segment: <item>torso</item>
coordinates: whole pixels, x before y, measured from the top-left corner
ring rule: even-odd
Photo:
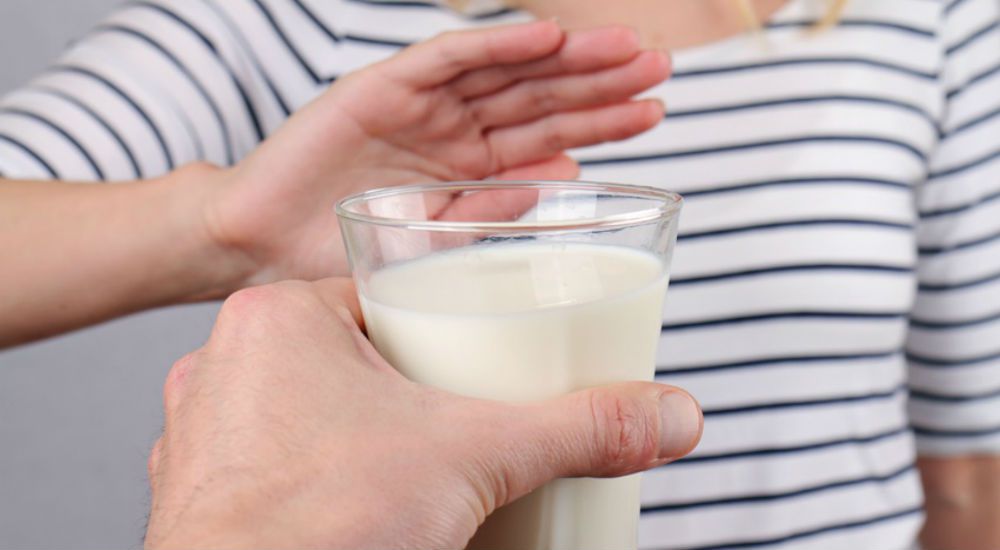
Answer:
[[[932,41],[926,35],[863,27],[837,29],[811,39],[804,34],[819,14],[802,1],[769,3],[773,24],[758,37],[747,33],[674,52],[675,78],[651,93],[667,102],[668,116],[658,128],[633,140],[578,151],[583,179],[656,185],[681,192],[687,199],[665,313],[657,379],[687,388],[701,400],[707,414],[704,440],[692,459],[645,474],[640,542],[643,548],[676,548],[776,541],[786,535],[829,525],[826,544],[893,548],[912,538],[919,521],[920,494],[905,409],[903,344],[914,296],[915,219],[912,188],[924,179],[927,156],[938,138],[933,120],[941,111]],[[342,8],[327,8],[329,20],[345,34],[404,41],[421,39],[460,23],[445,13],[344,2]],[[854,18],[908,24],[922,32],[937,18],[937,6],[901,1],[855,10]],[[329,69],[341,73],[391,53],[395,48],[348,40],[339,46],[338,66]],[[530,19],[532,15],[516,12],[472,25]],[[597,21],[559,17],[570,26],[589,26]],[[756,505],[740,501],[746,495],[768,495]],[[867,531],[847,528],[857,522],[872,522]]]

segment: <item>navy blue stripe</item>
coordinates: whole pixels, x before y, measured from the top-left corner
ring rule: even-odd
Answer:
[[[681,191],[685,199],[716,194],[749,190],[773,186],[794,185],[839,184],[856,184],[885,186],[907,191],[911,190],[911,185],[905,182],[873,178],[866,178],[850,176],[828,176],[824,177],[806,177],[790,178],[744,182],[722,187],[708,189]]]
[[[671,78],[675,80],[703,76],[743,72],[781,67],[808,65],[854,65],[875,68],[912,76],[931,81],[936,81],[939,74],[866,58],[850,57],[810,58],[788,59],[766,62],[726,66],[688,71],[679,71],[674,73]]]
[[[943,14],[948,15],[955,9],[965,2],[967,0],[954,0],[948,5],[943,9]]]
[[[339,42],[340,39],[333,30],[323,23],[315,13],[303,4],[301,0],[292,0],[294,5],[324,34],[334,42]]]
[[[811,486],[796,490],[780,493],[768,493],[721,499],[683,502],[667,504],[644,506],[640,509],[642,514],[649,514],[663,512],[685,510],[708,507],[753,503],[770,502],[794,498],[839,489],[860,485],[890,482],[916,470],[916,465],[912,463],[904,467],[883,475],[870,476]]]
[[[777,402],[725,408],[711,409],[703,409],[703,415],[707,417],[722,416],[794,408],[805,408],[830,405],[836,405],[890,399],[903,393],[906,388],[905,386],[898,386],[888,391],[859,395],[841,396],[821,399]]]
[[[717,461],[793,454],[820,450],[849,445],[861,445],[873,443],[894,437],[909,433],[911,428],[905,426],[871,435],[830,440],[798,446],[762,448],[752,450],[724,453],[698,455],[686,457],[674,462],[671,467],[676,467],[677,465]]]
[[[1000,72],[1000,62],[996,65],[987,69],[972,77],[964,84],[947,92],[946,97],[948,100],[952,100],[956,96],[971,88],[976,84]]]
[[[914,318],[910,318],[910,326],[925,329],[951,329],[962,328],[994,322],[1000,320],[1000,313],[983,317],[959,321],[940,321],[922,320]]]
[[[922,292],[944,292],[956,290],[961,290],[994,282],[1000,280],[1000,272],[992,274],[976,279],[955,283],[921,283],[917,289]]]
[[[149,36],[138,30],[119,25],[99,25],[96,30],[121,33],[139,40],[159,53],[179,70],[191,83],[209,106],[218,125],[223,141],[223,145],[226,152],[226,165],[234,165],[236,155],[231,138],[229,127],[223,116],[221,109],[208,91],[183,62],[161,44]],[[199,158],[204,159],[204,147],[200,136],[195,129],[191,137],[200,153]]]
[[[57,133],[67,140],[84,158],[96,175],[98,180],[105,180],[106,176],[93,157],[79,141],[64,129],[45,117],[36,113],[23,109],[11,107],[0,108],[0,113],[5,113],[25,117],[45,126]]]
[[[78,99],[56,88],[37,84],[28,88],[36,92],[51,95],[72,104],[85,112],[103,127],[119,145],[128,159],[136,178],[143,178],[144,175],[134,154],[118,131],[96,112],[87,105]]]
[[[911,388],[909,392],[911,399],[919,399],[929,401],[948,403],[960,403],[973,401],[986,400],[1000,397],[1000,388],[988,391],[976,393],[957,395],[951,395]]]
[[[927,38],[934,38],[936,35],[934,31],[906,25],[877,20],[853,19],[842,19],[836,23],[838,27],[851,28],[870,28],[880,30],[892,30]],[[769,29],[790,28],[809,28],[814,27],[821,22],[815,19],[805,20],[785,21],[768,23],[765,27]]]
[[[975,202],[958,206],[923,212],[920,213],[920,218],[924,219],[953,214],[967,211],[989,203],[1000,198],[1000,190],[978,198]]]
[[[672,278],[670,283],[673,288],[680,285],[696,284],[726,280],[737,278],[761,276],[776,273],[808,271],[841,271],[874,272],[905,274],[913,273],[913,268],[909,266],[876,265],[856,264],[804,264],[800,265],[774,266],[714,274]]]
[[[707,148],[676,151],[652,154],[620,157],[589,159],[580,161],[581,165],[589,166],[627,163],[680,158],[781,146],[822,143],[857,143],[887,145],[902,149],[912,154],[923,163],[926,162],[926,155],[916,147],[901,141],[885,138],[870,136],[847,136],[826,135],[822,136],[806,136],[774,140],[768,140]]]
[[[347,33],[342,36],[344,40],[349,41],[396,48],[405,48],[412,44],[411,42],[397,41],[386,39],[371,37],[348,33]]]
[[[281,94],[265,69],[253,48],[248,45],[253,43],[253,37],[249,37],[244,34],[243,26],[235,23],[232,20],[222,7],[214,3],[205,1],[205,4],[211,8],[216,14],[234,33],[238,33],[243,38],[240,48],[248,57],[255,70],[260,76],[271,95],[278,105],[284,116],[287,117],[291,114],[291,109],[285,99]]]
[[[927,176],[931,179],[944,177],[954,175],[959,173],[979,166],[987,163],[1000,157],[1000,149],[998,149],[981,157],[960,165],[941,171],[932,173]]]
[[[113,92],[133,108],[138,115],[142,118],[153,134],[160,147],[165,159],[169,170],[173,170],[176,165],[172,154],[168,147],[165,139],[159,128],[155,125],[152,119],[144,109],[134,100],[116,85],[103,76],[91,70],[82,67],[71,65],[56,65],[54,70],[76,74],[84,76],[99,82]]]
[[[208,49],[217,61],[224,69],[230,81],[240,96],[248,117],[254,129],[257,142],[264,141],[264,132],[257,111],[253,104],[247,91],[240,80],[238,79],[234,70],[225,60],[209,37],[181,16],[157,4],[143,0],[135,0],[132,5],[149,9],[173,21],[192,34]],[[276,97],[279,103],[282,103],[280,97]]]
[[[939,136],[942,139],[947,139],[961,132],[969,129],[983,123],[987,122],[1000,115],[1000,106],[998,108],[985,114],[980,116],[960,125],[946,133]]]
[[[914,425],[913,430],[916,435],[924,437],[957,438],[985,437],[1000,434],[1000,426],[996,426],[988,428],[955,430],[930,428]]]
[[[824,95],[819,96],[793,97],[721,106],[709,108],[681,110],[668,110],[665,116],[669,119],[715,114],[780,106],[835,102],[860,103],[899,108],[919,115],[936,128],[938,123],[933,116],[917,106],[898,100],[866,96],[836,95]]]
[[[61,179],[59,173],[44,159],[25,144],[13,137],[3,133],[0,133],[0,140],[7,142],[22,151],[29,156],[43,167],[52,179]]]
[[[293,44],[271,11],[265,5],[261,0],[252,0],[258,9],[263,15],[279,38],[281,42],[285,45],[287,49],[299,63],[315,84],[319,84],[321,80],[319,76]]]
[[[979,38],[998,28],[1000,21],[995,20],[974,32],[969,36],[963,39],[957,43],[949,47],[945,51],[946,55],[950,55],[967,46]]]
[[[385,2],[374,0],[347,0],[352,2],[377,7],[397,8],[401,7],[414,8],[426,8],[438,10],[442,9],[440,5],[430,2],[395,0],[389,2]],[[471,19],[485,19],[502,16],[516,11],[510,8],[505,8],[479,14],[471,15]]]
[[[832,532],[854,529],[922,513],[924,507],[916,506],[899,511],[862,520],[826,526],[770,539],[762,539],[750,541],[743,541],[731,542],[715,545],[688,548],[684,550],[724,550],[777,545],[792,541]]]
[[[908,361],[919,363],[923,366],[934,367],[956,367],[969,366],[994,361],[1000,359],[1000,353],[994,353],[973,357],[961,359],[946,359],[926,357],[911,353],[907,353],[906,357]]]
[[[398,7],[421,8],[426,8],[439,9],[439,6],[433,3],[429,2],[398,0],[393,0],[389,2],[374,0],[347,0],[356,3],[380,7],[388,7],[393,8]]]
[[[797,320],[814,319],[829,320],[840,319],[863,320],[901,320],[906,318],[908,312],[832,312],[810,311],[792,311],[732,317],[685,323],[665,324],[661,326],[661,331],[666,332],[733,324],[760,322],[763,321],[792,319]]]
[[[708,372],[724,370],[790,364],[796,364],[826,362],[851,362],[890,358],[899,354],[901,350],[891,350],[891,351],[855,354],[841,354],[774,357],[735,362],[709,364],[698,366],[658,367],[655,375],[669,377],[690,374],[700,374]]]
[[[941,247],[919,247],[918,252],[922,255],[934,255],[952,252],[991,243],[1000,239],[1000,232],[969,241]]]
[[[850,219],[811,219],[809,220],[802,220],[770,223],[697,232],[685,233],[678,236],[678,240],[682,241],[757,231],[812,226],[856,226],[886,228],[910,231],[915,227],[911,224],[874,220]]]

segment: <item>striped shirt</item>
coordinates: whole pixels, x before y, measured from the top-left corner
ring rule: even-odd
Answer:
[[[1000,6],[996,0],[854,0],[836,27],[816,35],[807,30],[820,16],[823,2],[790,0],[756,36],[741,36],[675,52],[675,75],[651,93],[665,100],[670,114],[656,129],[628,141],[579,150],[584,179],[659,185],[687,196],[663,324],[657,379],[685,387],[700,399],[707,415],[703,442],[691,457],[644,475],[640,542],[642,548],[904,548],[912,542],[923,515],[914,454],[999,453],[1000,447]],[[340,75],[386,57],[408,44],[446,30],[529,20],[529,14],[499,9],[464,16],[421,1],[359,0],[139,0],[119,8],[42,75],[0,101],[0,172],[8,177],[110,180],[155,176],[192,160],[233,164]]]

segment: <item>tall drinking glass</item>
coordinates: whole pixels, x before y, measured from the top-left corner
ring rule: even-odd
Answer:
[[[681,201],[679,195],[649,187],[571,182],[475,182],[396,187],[371,191],[342,200],[337,210],[370,339],[388,362],[410,379],[467,396],[508,401],[540,400],[588,387],[629,380],[651,380]],[[478,530],[469,547],[494,550],[598,550],[635,548],[639,513],[638,475],[615,479],[559,479],[497,511]]]

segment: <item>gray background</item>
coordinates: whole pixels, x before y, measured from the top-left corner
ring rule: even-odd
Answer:
[[[52,340],[0,353],[0,549],[115,549],[140,547],[148,502],[145,468],[146,455],[161,426],[161,385],[172,362],[204,341],[214,317],[216,305],[199,305],[142,314]],[[0,0],[0,94],[22,83],[52,60],[69,41],[83,33],[121,0]]]

